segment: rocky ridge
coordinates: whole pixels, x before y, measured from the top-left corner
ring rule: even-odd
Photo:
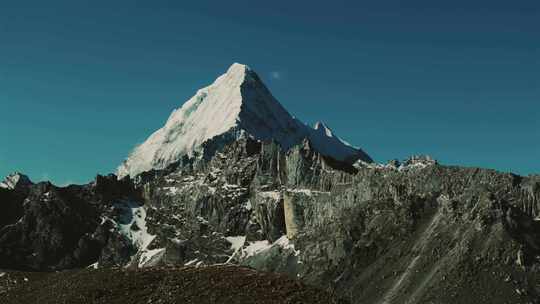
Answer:
[[[0,235],[2,268],[46,270],[89,266],[98,267],[121,266],[136,267],[185,265],[198,267],[217,264],[239,264],[265,271],[281,272],[310,284],[324,288],[354,303],[457,303],[525,303],[538,301],[539,243],[538,204],[540,196],[540,179],[536,176],[525,177],[484,169],[441,166],[430,160],[407,161],[401,166],[353,167],[322,156],[305,143],[285,152],[275,143],[243,139],[228,145],[208,161],[190,159],[167,169],[142,174],[135,183],[127,179],[118,181],[115,176],[101,177],[89,185],[61,188],[45,183],[30,186],[21,217],[16,224],[1,226]],[[145,231],[147,238],[137,237],[139,231]],[[39,231],[55,231],[52,236]],[[144,216],[144,221],[135,220],[138,215]],[[75,223],[81,230],[73,231]],[[51,241],[60,238],[62,242]]]

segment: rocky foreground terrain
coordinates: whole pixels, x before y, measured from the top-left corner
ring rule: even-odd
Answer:
[[[303,128],[281,108],[270,109],[276,102],[252,71],[235,66],[230,75],[221,76],[213,86],[200,91],[187,107],[174,112],[164,129],[151,136],[120,168],[122,179],[115,175],[99,176],[90,184],[59,187],[47,182],[34,184],[22,174],[14,174],[0,184],[0,268],[8,285],[0,294],[3,303],[31,303],[61,300],[67,303],[77,303],[80,294],[87,303],[114,303],[122,298],[147,303],[213,303],[211,299],[229,299],[231,303],[331,303],[330,299],[354,303],[540,303],[540,176],[522,176],[485,169],[444,166],[428,157],[413,157],[402,162],[393,161],[386,165],[374,163],[367,154],[343,143],[325,126],[318,125],[314,130]],[[232,98],[222,106],[234,106],[245,129],[262,137],[252,136],[233,123],[231,131],[204,141],[187,155],[177,151],[173,143],[182,139],[188,125],[202,133],[210,128],[196,125],[191,117],[212,108],[203,106],[209,100],[215,103]],[[21,274],[12,270],[23,271],[30,282],[10,287],[11,277]],[[264,117],[273,113],[285,115],[265,122]],[[280,135],[276,140],[267,134],[277,129]],[[266,109],[258,116],[256,107],[259,103]],[[288,142],[287,131],[297,136]],[[254,130],[254,122],[265,127]],[[192,146],[182,142],[182,150]]]
[[[131,303],[136,304],[159,303],[195,303],[199,304],[228,303],[250,303],[273,304],[288,303],[325,304],[338,303],[329,294],[279,274],[263,273],[245,268],[230,266],[211,266],[199,268],[194,267],[174,268],[148,268],[139,270],[109,269],[87,270],[72,270],[54,273],[41,273],[11,272],[0,277],[0,295],[2,295],[2,303],[8,304],[31,303],[53,304],[60,303],[95,303],[118,304]]]

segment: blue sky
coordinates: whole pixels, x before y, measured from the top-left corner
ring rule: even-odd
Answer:
[[[15,170],[25,172],[34,180],[50,179],[59,184],[88,182],[97,174],[112,172],[133,147],[162,125],[172,110],[178,107],[199,88],[210,83],[233,62],[246,63],[257,71],[277,98],[291,113],[307,123],[322,120],[344,139],[364,149],[379,162],[421,153],[432,155],[443,163],[486,167],[523,174],[540,173],[540,2],[535,1],[306,1],[191,1],[189,5],[181,1],[23,1],[0,1],[0,124],[2,139],[0,146],[0,176]]]

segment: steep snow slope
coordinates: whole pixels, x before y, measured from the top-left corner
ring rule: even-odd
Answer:
[[[142,144],[136,148],[118,169],[118,175],[122,177],[128,175],[134,176],[152,169],[161,169],[177,161],[184,155],[193,156],[202,152],[203,144],[211,140],[230,141],[245,135],[260,140],[275,140],[286,149],[301,142],[305,138],[309,138],[316,150],[323,154],[342,161],[353,162],[359,159],[370,162],[371,158],[362,151],[349,145],[338,138],[325,126],[319,123],[315,129],[305,125],[290,115],[272,95],[255,72],[245,65],[234,63],[225,74],[217,78],[213,84],[200,90],[179,109],[173,111],[164,127],[155,132]]]
[[[335,135],[333,133],[330,128],[321,122],[317,122],[314,127],[314,129],[309,128],[309,138],[315,150],[324,155],[330,156],[335,159],[349,162],[353,162],[359,159],[371,163],[372,161],[370,157],[360,149],[352,146]]]

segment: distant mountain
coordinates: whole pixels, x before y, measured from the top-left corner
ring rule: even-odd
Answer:
[[[8,189],[12,190],[17,188],[23,186],[31,185],[32,183],[30,179],[26,175],[16,172],[5,177],[4,181],[0,182],[0,188]]]
[[[273,96],[255,72],[246,65],[234,63],[225,74],[217,78],[213,84],[200,90],[179,109],[173,111],[164,127],[155,132],[142,144],[135,149],[118,169],[118,175],[122,177],[128,175],[134,176],[152,169],[162,169],[177,161],[183,156],[210,156],[216,149],[241,137],[249,137],[257,140],[266,141],[274,140],[285,150],[308,139],[315,150],[328,157],[351,164],[358,160],[372,162],[371,158],[363,151],[344,142],[322,123],[317,123],[315,128],[311,128],[290,115],[287,111]]]

